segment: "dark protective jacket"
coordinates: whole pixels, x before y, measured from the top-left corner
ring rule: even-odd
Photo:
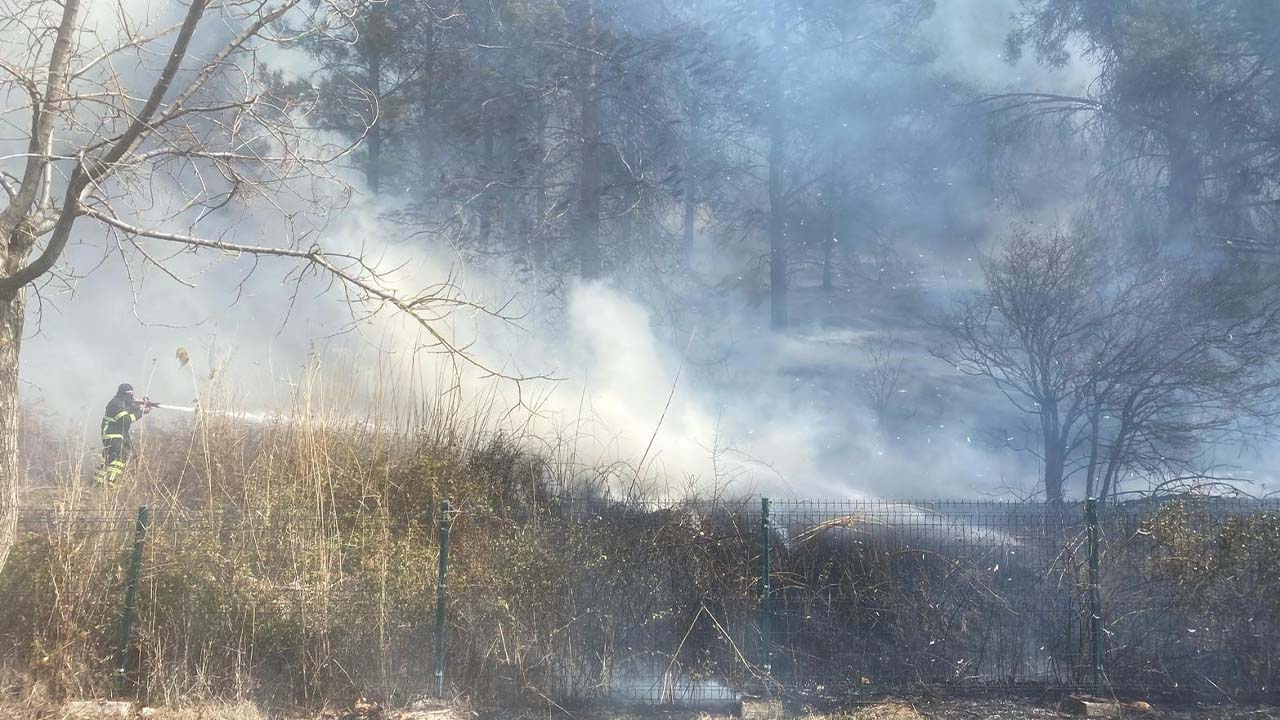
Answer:
[[[102,441],[121,440],[126,444],[130,443],[130,428],[132,423],[140,419],[142,415],[142,405],[125,395],[117,395],[106,405],[102,426]]]

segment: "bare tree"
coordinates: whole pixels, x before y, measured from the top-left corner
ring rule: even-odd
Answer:
[[[879,339],[864,343],[862,350],[862,359],[865,367],[861,372],[862,388],[864,395],[875,413],[878,426],[884,428],[891,418],[900,414],[895,412],[895,405],[899,402],[898,395],[905,390],[906,370],[906,356],[899,344],[891,340]]]
[[[360,253],[326,249],[313,236],[316,227],[299,221],[308,211],[325,218],[346,189],[329,169],[352,149],[320,142],[307,131],[308,101],[284,91],[264,69],[258,53],[270,43],[296,43],[312,33],[350,33],[357,0],[189,1],[174,23],[136,16],[124,3],[111,7],[74,0],[43,0],[24,4],[0,23],[0,85],[7,96],[26,100],[5,112],[5,122],[22,133],[23,151],[0,159],[0,183],[8,203],[0,213],[0,236],[5,240],[0,288],[0,566],[7,557],[15,531],[18,479],[16,434],[19,359],[28,294],[59,278],[59,263],[75,230],[79,241],[101,244],[105,254],[119,251],[183,284],[190,284],[171,261],[179,254],[209,252],[237,257],[281,258],[294,263],[293,281],[325,275],[343,289],[356,318],[390,308],[415,318],[442,351],[467,354],[445,336],[437,323],[451,309],[468,304],[448,282],[411,295],[397,290],[383,271]],[[232,240],[229,234],[201,235],[220,210],[251,202],[277,207],[290,231],[274,243],[249,244]],[[310,193],[326,181],[334,183],[334,190]]]
[[[934,352],[964,372],[990,379],[1015,408],[1038,418],[1045,499],[1061,503],[1070,474],[1083,470],[1085,491],[1089,496],[1114,494],[1125,472],[1136,469],[1156,478],[1197,469],[1205,448],[1219,441],[1241,442],[1266,433],[1276,413],[1276,394],[1280,381],[1271,352],[1280,331],[1278,307],[1268,296],[1246,289],[1229,294],[1208,285],[1186,258],[1174,257],[1129,258],[1117,252],[1105,253],[1097,236],[1084,225],[1074,233],[1052,232],[1040,237],[1018,230],[985,269],[986,288],[972,294],[942,325],[951,341]]]
[[[1039,420],[1045,492],[1049,502],[1061,502],[1070,443],[1086,412],[1083,389],[1089,381],[1090,346],[1104,323],[1098,308],[1094,306],[1089,288],[1097,259],[1079,238],[1057,232],[1041,238],[1023,230],[1015,231],[996,258],[985,266],[986,287],[963,301],[959,310],[945,320],[943,327],[951,338],[948,345],[934,352],[963,372],[989,378],[1018,411],[1033,415]]]
[[[1206,474],[1202,459],[1204,449],[1220,442],[1236,444],[1268,435],[1277,410],[1275,402],[1280,380],[1273,360],[1277,329],[1277,307],[1274,299],[1253,289],[1206,290],[1194,270],[1175,261],[1158,268],[1144,263],[1128,275],[1128,287],[1097,347],[1086,403],[1089,408],[1085,493],[1104,499],[1117,493],[1125,472],[1137,470],[1155,478]]]

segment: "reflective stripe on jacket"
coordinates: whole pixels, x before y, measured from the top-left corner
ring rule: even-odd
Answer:
[[[101,432],[102,440],[121,439],[128,440],[131,423],[140,419],[142,415],[142,409],[140,404],[133,401],[126,396],[116,396],[107,405],[104,415]]]

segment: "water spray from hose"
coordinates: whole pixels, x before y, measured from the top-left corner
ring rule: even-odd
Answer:
[[[156,407],[167,410],[171,410],[181,412],[191,413],[193,414],[199,411],[199,407],[193,406],[159,405],[158,405]]]

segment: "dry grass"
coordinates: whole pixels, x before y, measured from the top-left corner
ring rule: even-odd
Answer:
[[[574,626],[577,609],[543,610],[572,595],[605,608],[635,594],[644,579],[619,571],[609,592],[583,589],[576,572],[601,565],[627,538],[568,536],[523,520],[547,503],[551,486],[592,485],[618,468],[592,469],[560,455],[572,442],[538,442],[496,431],[490,406],[441,392],[439,401],[363,420],[348,399],[318,389],[318,381],[301,389],[289,413],[267,418],[247,416],[215,388],[200,394],[201,413],[169,427],[142,424],[136,436],[139,455],[117,489],[91,485],[96,450],[67,443],[56,451],[40,445],[54,471],[29,488],[23,502],[29,517],[0,580],[0,664],[27,670],[51,698],[108,696],[135,508],[145,502],[152,512],[129,665],[132,691],[155,705],[251,699],[269,707],[342,705],[365,693],[391,703],[408,701],[431,682],[439,501],[447,497],[456,509],[451,565],[450,680],[480,695],[537,688],[561,647],[590,649],[593,621]]]
[[[20,673],[12,669],[0,666],[0,720],[16,720],[20,718],[31,718],[49,714],[58,707],[58,702],[50,696],[47,685],[33,678],[27,673]]]
[[[210,391],[200,398],[206,412],[175,428],[149,428],[140,441],[142,456],[116,490],[93,488],[83,448],[48,449],[53,478],[28,493],[26,506],[46,514],[27,523],[0,580],[0,662],[28,674],[23,683],[48,701],[109,696],[124,577],[133,530],[132,509],[146,501],[155,513],[145,558],[129,673],[130,690],[150,704],[169,706],[252,701],[265,708],[347,706],[363,694],[402,706],[431,684],[437,560],[436,503],[447,497],[456,507],[450,556],[447,679],[452,689],[479,699],[528,700],[543,707],[565,690],[593,698],[660,655],[666,672],[689,678],[721,678],[751,672],[750,626],[759,609],[753,558],[759,529],[739,507],[676,506],[645,511],[601,505],[573,517],[549,492],[554,485],[596,485],[618,468],[587,468],[558,454],[572,443],[548,441],[533,452],[528,438],[495,432],[483,409],[451,398],[370,425],[340,403],[335,411],[308,391],[299,395],[289,416],[252,420]],[[849,658],[861,653],[962,653],[986,631],[988,600],[953,559],[892,552],[867,541],[855,552],[826,530],[870,523],[852,514],[822,525],[779,551],[775,572],[794,584],[790,597],[812,621],[787,638],[817,658]],[[853,647],[847,617],[823,613],[822,587],[849,588],[841,598],[866,611],[877,627],[876,645]],[[924,704],[884,703],[840,716],[841,720],[904,720],[942,717]],[[1274,544],[1261,544],[1244,559],[1274,556]],[[794,671],[818,677],[828,659]],[[934,636],[958,640],[928,650]],[[954,600],[954,612],[937,609]]]
[[[148,708],[145,714],[139,712],[138,716],[147,720],[265,720],[266,716],[257,706],[246,702],[224,704],[210,704],[190,706]]]
[[[257,707],[249,703],[236,703],[222,704],[212,703],[182,707],[134,708],[129,720],[264,720],[267,716]],[[0,720],[58,720],[73,716],[68,705],[51,702],[47,700],[12,699],[0,702]],[[86,717],[83,711],[79,717]],[[108,717],[105,712],[102,717]]]
[[[141,696],[158,703],[253,697],[275,705],[325,702],[329,693],[368,691],[393,699],[421,689],[429,653],[429,629],[418,620],[431,615],[434,599],[436,505],[444,496],[469,509],[536,502],[546,481],[538,463],[511,438],[488,431],[483,419],[463,416],[460,404],[446,402],[414,412],[412,431],[385,418],[379,428],[354,418],[349,406],[321,404],[318,390],[301,393],[288,416],[251,419],[211,391],[201,398],[204,413],[170,427],[140,427],[136,437],[139,453],[120,487],[108,490],[91,485],[94,451],[78,452],[69,444],[52,477],[43,474],[24,499],[30,519],[0,579],[0,655],[34,676],[52,697],[100,697],[107,694],[134,508],[148,503],[152,514],[131,665],[141,670],[133,679]]]
[[[925,720],[925,716],[916,710],[914,706],[908,703],[896,701],[888,701],[878,703],[869,707],[858,709],[847,715],[837,716],[830,720]]]

